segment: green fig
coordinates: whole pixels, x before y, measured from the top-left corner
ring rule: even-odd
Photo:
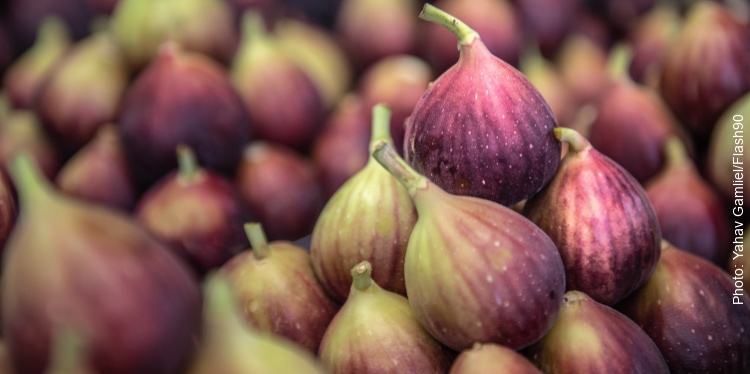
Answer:
[[[706,156],[706,173],[708,178],[724,198],[738,206],[737,200],[741,200],[738,191],[746,191],[750,185],[747,178],[743,178],[736,172],[742,172],[744,165],[750,165],[750,152],[744,152],[744,142],[746,138],[744,126],[750,122],[750,92],[748,92],[731,105],[721,116],[715,125],[710,137],[708,150]],[[735,214],[744,215],[740,208]]]
[[[449,374],[496,374],[501,367],[504,372],[518,374],[541,374],[543,373],[526,358],[518,352],[508,347],[502,345],[490,343],[484,344],[476,343],[469,349],[465,350],[458,355],[451,368]]]

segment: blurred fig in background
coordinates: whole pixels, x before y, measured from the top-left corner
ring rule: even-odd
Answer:
[[[633,57],[628,70],[629,74],[634,81],[658,91],[659,82],[666,54],[676,36],[682,22],[682,18],[673,4],[659,4],[639,19],[629,30],[625,39],[633,49]]]
[[[88,0],[7,0],[5,18],[8,22],[7,28],[17,51],[24,51],[33,44],[38,34],[39,28],[47,17],[55,15],[65,22],[73,40],[82,39],[90,33],[90,25],[94,16],[87,3]]]
[[[63,164],[54,181],[60,191],[82,199],[130,212],[137,200],[139,191],[124,154],[116,124],[110,123],[102,126],[91,140]]]
[[[115,210],[62,195],[47,181],[30,158],[21,153],[13,159],[11,175],[19,193],[20,216],[5,249],[2,289],[2,329],[16,373],[42,374],[49,363],[53,334],[63,327],[75,329],[89,342],[87,364],[98,373],[125,374],[180,374],[191,354],[200,319],[200,298],[198,284],[182,262],[163,245],[153,238],[130,217]]]
[[[570,88],[572,96],[580,106],[591,103],[598,99],[611,83],[608,68],[608,54],[607,50],[589,37],[579,34],[571,34],[560,48],[555,60],[558,65],[565,84]]]
[[[120,109],[120,105],[130,80],[129,68],[120,50],[114,43],[107,30],[96,32],[71,46],[69,51],[53,68],[40,87],[34,107],[48,132],[66,155],[72,154],[92,138],[100,126],[115,121]]]
[[[524,33],[529,36],[533,43],[539,45],[539,50],[545,58],[553,58],[565,39],[573,29],[583,8],[583,0],[511,0],[517,9],[523,25]]]
[[[4,171],[0,169],[0,256],[2,256],[6,241],[10,235],[14,227],[18,213],[17,206],[14,194],[15,192],[11,185],[10,179],[6,176]],[[0,374],[3,374],[2,370],[0,370]]]
[[[65,22],[57,16],[51,16],[44,19],[38,30],[34,44],[16,59],[10,65],[3,78],[2,86],[3,90],[9,97],[13,106],[22,109],[30,109],[43,80],[70,47],[71,39]]]
[[[20,51],[18,51],[13,43],[13,38],[11,33],[7,26],[7,21],[6,21],[0,17],[0,76],[4,75],[9,67],[13,63]]]
[[[116,6],[120,0],[86,0],[86,2],[95,16],[104,16],[108,17],[111,16]]]
[[[618,37],[654,7],[658,0],[583,0],[589,11],[604,20],[608,26]]]
[[[252,120],[254,132],[257,138],[274,142],[299,150],[306,148],[318,132],[324,121],[326,109],[321,91],[305,70],[283,51],[275,35],[268,33],[260,14],[248,12],[243,15],[243,33],[239,48],[231,65],[230,75],[233,83],[242,98]]]
[[[735,161],[740,166],[750,165],[750,153],[744,150],[747,128],[750,124],[750,91],[736,101],[724,112],[715,125],[710,138],[710,142],[706,157],[705,174],[708,178],[717,188],[727,201],[736,199],[737,186],[742,186],[742,191],[748,191],[750,184],[747,178],[737,178],[735,173],[741,170],[734,166]],[[742,215],[746,223],[750,219],[750,215]]]
[[[200,276],[220,266],[245,247],[247,240],[241,225],[253,218],[250,211],[242,201],[238,192],[229,179],[208,169],[200,167],[193,151],[187,146],[181,145],[177,147],[178,170],[172,172],[150,187],[139,200],[133,214],[138,222],[156,237],[164,241],[182,258],[192,265]]]
[[[15,154],[22,151],[32,158],[47,178],[53,179],[61,167],[62,157],[52,141],[48,136],[40,121],[34,112],[27,110],[11,110],[0,122],[0,169],[8,171],[8,165]]]
[[[235,51],[238,35],[230,8],[225,0],[119,0],[111,18],[113,36],[133,68],[137,69],[145,66],[158,55],[160,46],[169,41],[179,44],[187,51],[204,54],[224,64],[228,63]]]
[[[750,26],[741,22],[721,4],[713,1],[700,1],[691,6],[684,22],[666,55],[660,83],[661,94],[674,113],[690,131],[701,150],[705,146],[716,122],[722,113],[739,98],[750,91]]]
[[[118,123],[122,143],[135,178],[141,188],[147,187],[177,167],[175,149],[180,143],[192,147],[203,167],[231,175],[235,170],[245,144],[251,140],[252,126],[246,107],[227,76],[226,70],[214,61],[198,53],[185,51],[173,43],[167,43],[161,49],[156,59],[138,75],[130,86],[122,104]]]
[[[316,220],[325,202],[321,185],[316,167],[308,157],[284,146],[263,141],[258,141],[247,144],[235,174],[235,184],[244,201],[254,214],[257,220],[262,224],[269,240],[297,240],[311,233]]]
[[[522,374],[542,374],[542,372],[537,368],[525,357],[515,350],[499,344],[489,343],[475,343],[472,348],[462,351],[454,361],[450,370],[449,374],[493,374],[497,373],[498,368],[502,368],[509,373]]]
[[[561,126],[569,127],[578,108],[578,104],[571,93],[571,89],[564,80],[558,66],[553,61],[549,60],[542,55],[537,47],[533,45],[527,45],[519,61],[519,69],[540,93],[547,103],[557,119],[557,123]]]

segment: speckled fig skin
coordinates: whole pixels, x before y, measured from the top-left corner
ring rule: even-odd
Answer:
[[[473,347],[462,352],[458,356],[451,367],[449,374],[497,374],[501,367],[504,373],[524,374],[541,374],[543,373],[526,358],[515,350],[509,348],[498,344],[488,343],[487,344],[475,343]]]
[[[750,297],[741,290],[737,291],[735,281],[719,267],[703,259],[664,242],[661,258],[652,276],[645,285],[616,307],[643,328],[660,349],[672,373],[750,373]],[[747,280],[747,268],[745,268],[745,280]]]
[[[563,264],[553,242],[540,228],[512,209],[490,201],[473,197],[449,194],[409,167],[386,142],[376,146],[373,156],[407,187],[417,209],[418,219],[409,239],[404,266],[405,281],[409,302],[422,325],[438,340],[455,351],[467,350],[476,342],[488,342],[502,344],[514,349],[521,349],[540,339],[552,325],[559,309],[565,289],[565,277]]]
[[[556,245],[562,257],[566,270],[567,290],[581,290],[600,303],[611,305],[624,298],[645,282],[657,264],[660,251],[661,233],[655,213],[646,193],[639,183],[620,166],[593,148],[588,141],[572,129],[559,128],[554,131],[571,146],[564,158],[555,177],[545,189],[527,201],[522,213],[546,232]]]
[[[552,133],[557,124],[554,114],[539,92],[518,70],[490,53],[476,33],[449,15],[438,11],[447,23],[458,26],[454,32],[460,39],[460,56],[458,62],[436,79],[417,104],[407,123],[404,146],[404,157],[414,169],[448,192],[482,198],[510,206],[535,194],[551,179],[557,169],[560,160],[561,146]],[[425,10],[437,9],[426,3]]]
[[[530,347],[525,353],[545,373],[568,374],[587,373],[636,373],[669,374],[669,369],[665,360],[656,344],[637,324],[615,309],[597,302],[581,291],[570,291],[565,294],[562,306],[554,325],[543,339]]]

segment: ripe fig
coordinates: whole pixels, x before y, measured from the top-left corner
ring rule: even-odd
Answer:
[[[611,79],[608,70],[608,56],[606,50],[592,38],[575,32],[568,37],[560,48],[556,57],[557,63],[564,81],[571,91],[571,95],[579,105],[592,103],[599,98],[609,85]]]
[[[63,326],[75,329],[90,343],[87,363],[95,372],[117,374],[152,373],[180,373],[192,351],[192,339],[197,330],[200,314],[200,301],[198,284],[184,265],[162,244],[150,236],[128,216],[116,210],[88,203],[62,195],[45,179],[30,158],[22,153],[13,159],[11,174],[20,196],[20,216],[6,247],[2,286],[2,329],[16,371],[20,373],[41,374],[49,363],[51,339],[56,331]]]
[[[573,31],[573,27],[578,20],[578,15],[583,9],[583,0],[512,0],[529,35],[535,44],[538,44],[541,54],[546,58],[552,58],[563,44],[566,37]]]
[[[725,264],[731,251],[731,229],[726,215],[727,209],[721,196],[702,177],[693,161],[686,153],[685,147],[680,139],[672,137],[665,142],[664,150],[666,161],[663,170],[644,186],[658,219],[663,238],[676,247],[699,256],[721,267]]]
[[[270,240],[296,240],[310,234],[325,202],[317,171],[313,163],[304,155],[285,146],[259,140],[249,143],[246,147],[235,174],[234,183],[244,201],[263,226]]]
[[[258,331],[246,324],[240,312],[240,307],[233,294],[230,282],[220,274],[215,274],[208,277],[204,287],[204,340],[186,374],[258,374],[281,373],[310,374],[324,374],[323,370],[316,361],[314,356],[299,346],[283,338]]]
[[[384,140],[374,146],[373,157],[405,186],[417,209],[418,219],[409,238],[404,265],[405,283],[409,301],[420,323],[439,341],[456,351],[468,349],[476,342],[502,344],[514,349],[521,349],[539,340],[551,327],[558,312],[565,289],[565,269],[555,245],[541,229],[512,209],[488,200],[467,196],[449,194],[410,167]]]
[[[8,171],[11,160],[17,152],[22,151],[29,155],[35,162],[47,178],[54,178],[60,167],[62,160],[58,150],[45,131],[35,112],[28,110],[18,109],[20,110],[12,110],[4,116],[0,122],[0,170]]]
[[[18,213],[14,193],[15,192],[10,185],[10,181],[6,176],[4,171],[0,170],[0,254],[4,250],[6,241],[9,237],[14,227]]]
[[[169,244],[177,254],[191,263],[200,275],[223,264],[246,246],[246,238],[241,225],[251,219],[251,213],[242,200],[240,194],[229,179],[211,170],[198,166],[193,150],[189,147],[182,145],[177,147],[178,170],[172,172],[156,183],[143,194],[134,210],[133,214],[138,222],[156,237]]]
[[[503,345],[488,343],[484,344],[476,343],[470,348],[460,353],[452,365],[449,374],[492,374],[497,373],[498,369],[502,368],[505,372],[519,374],[541,374],[542,372],[537,368],[527,359],[516,351]]]
[[[49,16],[42,22],[37,33],[36,40],[32,46],[13,61],[4,74],[2,87],[15,108],[30,109],[35,98],[40,85],[48,73],[68,49],[71,43],[71,37],[64,21],[56,16]]]
[[[426,3],[420,17],[448,28],[459,38],[460,56],[458,62],[434,81],[415,108],[407,124],[404,146],[405,159],[418,172],[449,193],[479,197],[510,206],[535,194],[551,179],[558,167],[561,152],[560,145],[551,131],[557,124],[554,114],[537,89],[516,69],[490,53],[476,32],[454,17]]]
[[[737,286],[731,276],[715,265],[699,257],[675,247],[665,242],[658,265],[646,284],[616,307],[642,327],[660,349],[672,373],[702,372],[721,373],[750,373],[750,298]],[[739,279],[743,278],[740,270]]]
[[[520,58],[519,65],[519,69],[538,90],[550,107],[556,118],[559,125],[569,127],[576,111],[578,108],[578,104],[571,93],[571,89],[564,80],[558,66],[553,62],[545,58],[536,46],[528,46]]]
[[[750,117],[750,91],[739,99],[727,109],[717,122],[712,132],[706,156],[706,176],[717,188],[727,201],[737,202],[741,197],[740,191],[747,191],[750,184],[747,178],[742,178],[734,174],[743,171],[744,165],[750,165],[750,153],[744,151],[745,142],[744,127]]]
[[[20,51],[28,49],[34,42],[39,30],[45,19],[51,15],[55,15],[64,21],[73,40],[81,39],[90,33],[89,25],[92,21],[93,14],[86,4],[86,0],[4,0],[3,5],[3,19],[7,24],[15,48]]]
[[[665,360],[654,341],[635,323],[617,310],[597,302],[583,292],[577,291],[568,291],[565,295],[562,306],[554,325],[544,338],[530,347],[526,353],[535,364],[545,373],[605,373],[661,373],[666,374],[670,372]]]
[[[660,251],[661,234],[656,215],[645,191],[632,176],[619,165],[599,152],[581,135],[574,130],[566,128],[555,128],[556,138],[569,144],[569,148],[555,177],[545,189],[527,201],[522,213],[548,234],[557,247],[564,263],[568,290],[580,290],[595,300],[606,305],[612,305],[634,291],[646,281],[656,265]]]
[[[180,144],[190,146],[206,168],[230,174],[235,170],[245,144],[251,139],[252,125],[245,106],[230,81],[224,68],[203,55],[182,50],[179,46],[170,43],[163,46],[158,55],[136,78],[130,87],[123,102],[118,122],[124,149],[135,178],[141,187],[146,187],[176,168],[175,148]]]
[[[453,353],[437,341],[421,326],[407,300],[404,296],[382,289],[371,277],[373,269],[369,262],[364,261],[351,268],[352,283],[349,296],[328,327],[322,340],[319,355],[322,364],[331,374],[400,372],[417,373],[444,373],[448,371],[453,360]]]
[[[404,259],[408,238],[417,219],[416,210],[405,188],[371,157],[364,168],[346,181],[327,202],[317,220],[312,233],[310,251],[314,270],[323,287],[337,302],[343,302],[347,297],[351,288],[351,268],[363,260],[369,261],[375,269],[373,279],[386,290],[405,295],[404,274]],[[390,108],[378,103],[372,110],[370,152],[379,141],[393,145],[389,132],[390,122]]]
[[[51,345],[50,362],[44,374],[96,374],[87,363],[88,359],[90,342],[79,331],[65,326],[61,326],[54,330]]]
[[[94,137],[67,161],[63,165],[54,180],[56,185],[61,192],[86,200],[102,204],[128,212],[133,208],[138,198],[139,191],[123,151],[118,131],[115,124],[109,123],[100,127]]]
[[[234,294],[248,324],[258,330],[282,336],[300,345],[312,353],[317,354],[319,346],[327,327],[339,309],[339,305],[329,298],[317,280],[313,270],[308,252],[288,241],[276,241],[268,242],[261,224],[255,222],[243,225],[253,251],[240,252],[222,266],[219,272],[231,284]]]
[[[669,47],[674,40],[681,25],[682,19],[676,8],[673,4],[658,4],[637,21],[626,35],[627,40],[633,50],[633,57],[627,71],[634,81],[658,91],[659,82],[666,54]]]

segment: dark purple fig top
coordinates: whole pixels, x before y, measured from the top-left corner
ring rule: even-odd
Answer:
[[[415,108],[407,124],[404,152],[406,160],[419,172],[450,193],[484,198],[509,206],[536,194],[554,175],[559,164],[561,148],[552,131],[557,124],[554,114],[539,92],[518,70],[490,53],[476,34],[449,15],[445,14],[446,27],[453,28],[461,40],[459,62],[436,79]]]

